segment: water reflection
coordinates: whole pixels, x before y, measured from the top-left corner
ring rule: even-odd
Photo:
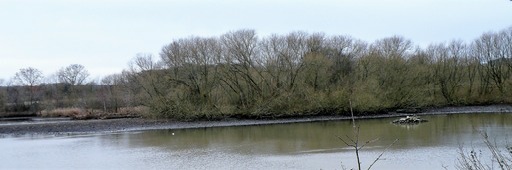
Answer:
[[[64,136],[55,137],[43,136],[31,136],[19,138],[0,138],[0,169],[341,169],[340,160],[348,169],[356,167],[353,151],[346,147],[336,136],[351,136],[353,131],[351,121],[333,121],[331,122],[319,122],[273,125],[172,130],[144,131],[124,133]],[[430,116],[424,116],[429,122],[413,126],[400,126],[389,123],[394,119],[377,119],[356,121],[360,126],[360,140],[365,141],[380,138],[378,142],[372,143],[360,153],[364,165],[378,156],[388,144],[397,139],[401,140],[385,154],[384,159],[376,165],[376,169],[442,169],[444,165],[453,170],[459,146],[463,144],[479,150],[486,150],[478,131],[485,131],[501,146],[509,141],[512,131],[512,114],[488,114],[465,114]]]
[[[248,155],[261,154],[294,154],[298,153],[343,151],[346,147],[337,137],[352,136],[353,132],[351,121],[336,121],[332,122],[320,122],[255,126],[207,128],[195,129],[149,131],[133,134],[121,134],[101,136],[102,141],[120,141],[128,147],[157,147],[171,151],[190,150],[196,150],[216,152],[227,152]],[[396,150],[435,146],[454,146],[466,143],[470,143],[481,138],[478,132],[483,131],[496,138],[506,138],[511,135],[512,119],[512,114],[454,114],[456,115],[424,116],[430,122],[409,126],[394,125],[389,122],[394,119],[377,119],[356,121],[360,128],[360,141],[366,141],[380,138],[377,142],[369,144],[368,148],[378,149],[386,146],[396,139],[401,140],[392,148]]]

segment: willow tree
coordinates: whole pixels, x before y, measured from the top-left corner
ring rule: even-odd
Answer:
[[[184,102],[189,105],[195,107],[190,107],[193,111],[191,112],[199,113],[207,110],[210,111],[215,108],[219,98],[219,95],[214,95],[214,91],[218,88],[220,80],[219,66],[221,57],[221,45],[217,38],[206,38],[192,37],[190,38],[177,40],[163,47],[160,56],[167,71],[167,83],[172,84],[176,90],[173,95],[179,100]]]
[[[143,105],[150,107],[151,111],[155,116],[160,117],[160,116],[167,117],[177,117],[180,115],[175,115],[179,112],[176,106],[176,100],[174,100],[168,95],[175,89],[165,80],[169,79],[169,75],[167,74],[165,69],[163,69],[162,64],[155,60],[151,54],[138,54],[129,64],[129,70],[125,71],[125,75],[130,81],[135,82],[130,88],[140,90],[140,97],[143,101]]]
[[[490,87],[495,87],[501,95],[506,92],[506,84],[512,74],[511,63],[511,54],[510,49],[512,45],[509,34],[512,34],[506,31],[503,31],[499,33],[488,33],[484,34],[473,42],[474,53],[479,59],[483,63],[481,68],[481,81],[482,83],[481,90],[483,94],[487,94],[491,92]],[[494,86],[489,86],[492,84]]]
[[[240,31],[231,32],[223,35],[219,38],[222,44],[222,55],[221,62],[223,62],[221,70],[222,74],[220,80],[225,89],[229,90],[228,92],[237,98],[236,103],[239,107],[247,109],[253,107],[258,98],[262,97],[263,91],[259,83],[257,73],[259,70],[256,69],[256,50],[258,39],[254,30],[238,30]]]
[[[449,45],[442,44],[430,45],[427,49],[427,53],[434,58],[435,63],[433,68],[434,72],[433,78],[438,86],[440,93],[447,102],[447,103],[452,104],[456,103],[459,96],[455,95],[458,93],[462,86],[464,75],[463,60],[467,55],[466,45],[459,41],[452,41]]]
[[[410,105],[412,99],[414,94],[413,78],[410,76],[414,76],[411,70],[411,68],[407,61],[412,55],[413,49],[413,45],[411,41],[399,36],[390,37],[378,40],[371,45],[369,55],[373,57],[373,67],[376,67],[374,74],[379,87],[382,93],[377,96],[384,102],[382,107],[402,107]]]

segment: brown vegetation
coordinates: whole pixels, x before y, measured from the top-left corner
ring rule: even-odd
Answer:
[[[165,117],[185,120],[234,118],[272,118],[296,116],[333,115],[348,115],[349,100],[352,100],[355,115],[379,113],[402,108],[417,108],[433,106],[462,105],[474,105],[500,103],[512,103],[510,96],[512,92],[512,27],[498,32],[488,32],[471,42],[452,41],[448,43],[432,44],[425,48],[416,47],[411,41],[399,36],[385,38],[369,43],[346,36],[327,36],[321,33],[310,34],[302,32],[295,32],[285,35],[273,35],[261,38],[252,30],[241,30],[227,33],[218,37],[192,37],[173,41],[162,48],[159,60],[148,54],[139,54],[131,63],[128,69],[119,74],[108,76],[99,82],[83,83],[83,77],[88,75],[85,69],[77,64],[61,69],[55,82],[48,82],[44,84],[20,84],[13,83],[2,89],[5,110],[13,109],[26,110],[27,102],[33,112],[63,108],[79,108],[83,110],[99,110],[105,113],[120,113],[122,107],[148,106],[151,117]]]
[[[141,106],[136,107],[124,107],[119,109],[119,112],[112,113],[106,112],[99,110],[91,110],[76,108],[60,108],[49,110],[43,110],[39,112],[38,116],[45,117],[67,117],[80,120],[85,119],[100,119],[123,118],[128,118],[141,117],[148,114],[148,108]]]

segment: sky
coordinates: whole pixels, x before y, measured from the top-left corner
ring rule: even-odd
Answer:
[[[469,42],[486,32],[503,30],[512,26],[512,1],[506,0],[308,0],[131,0],[0,0],[0,79],[9,80],[22,68],[33,67],[42,71],[45,76],[49,77],[61,68],[74,64],[84,65],[91,75],[89,80],[98,80],[106,75],[120,73],[138,53],[149,53],[157,57],[162,47],[178,39],[193,36],[210,37],[241,29],[254,29],[261,38],[275,33],[283,35],[295,31],[303,31],[311,33],[322,32],[328,35],[346,35],[369,42],[399,34],[420,46],[425,46],[431,43],[447,42],[455,39]]]

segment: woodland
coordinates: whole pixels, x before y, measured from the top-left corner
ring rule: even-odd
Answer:
[[[449,106],[512,103],[512,27],[495,32],[487,32],[469,42],[458,40],[432,44],[422,47],[415,45],[412,41],[400,36],[392,36],[371,42],[367,42],[348,36],[333,36],[319,33],[294,32],[284,35],[258,36],[255,30],[237,30],[214,37],[191,37],[174,40],[164,46],[158,56],[140,53],[135,56],[125,70],[120,73],[106,76],[96,81],[88,80],[89,74],[84,66],[75,64],[64,67],[47,77],[39,69],[31,67],[23,68],[9,80],[0,80],[0,115],[9,116],[23,115],[58,116],[71,116],[77,118],[94,118],[100,115],[116,115],[167,118],[182,120],[207,120],[231,118],[242,118],[259,119],[329,115],[349,115],[350,107],[358,115],[384,114],[397,109]]]

